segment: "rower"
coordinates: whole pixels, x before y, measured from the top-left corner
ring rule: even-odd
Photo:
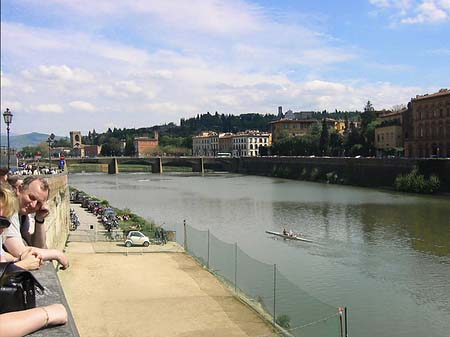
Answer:
[[[287,235],[287,232],[285,228],[283,228],[283,235]]]

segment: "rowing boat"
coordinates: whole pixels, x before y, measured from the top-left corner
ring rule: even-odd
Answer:
[[[266,230],[265,232],[269,234],[278,236],[286,239],[295,240],[312,243],[313,241],[300,236],[295,234],[292,236],[283,234],[283,233]]]

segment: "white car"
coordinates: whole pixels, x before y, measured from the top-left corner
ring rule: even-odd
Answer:
[[[130,231],[127,236],[126,240],[125,241],[125,245],[126,247],[130,247],[133,245],[141,245],[145,247],[149,247],[150,242],[149,238],[142,233],[138,231]]]

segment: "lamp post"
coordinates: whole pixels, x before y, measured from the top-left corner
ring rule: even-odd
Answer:
[[[9,172],[10,166],[10,135],[9,137],[10,131],[10,124],[12,123],[12,119],[13,115],[8,107],[3,114],[4,119],[5,123],[7,126],[7,161],[8,159],[7,167]]]
[[[55,136],[53,133],[51,133],[47,140],[49,151],[49,172],[50,174],[51,166],[51,146],[53,143]]]

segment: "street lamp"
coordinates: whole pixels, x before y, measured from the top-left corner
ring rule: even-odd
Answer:
[[[9,135],[10,131],[10,124],[12,123],[12,119],[13,115],[9,109],[8,107],[3,114],[4,119],[5,123],[7,126],[7,161],[8,159],[7,167],[9,172],[10,166],[10,139]]]
[[[49,149],[49,172],[51,169],[51,145],[53,144],[55,137],[56,136],[52,133],[51,133],[47,140],[48,145]]]

